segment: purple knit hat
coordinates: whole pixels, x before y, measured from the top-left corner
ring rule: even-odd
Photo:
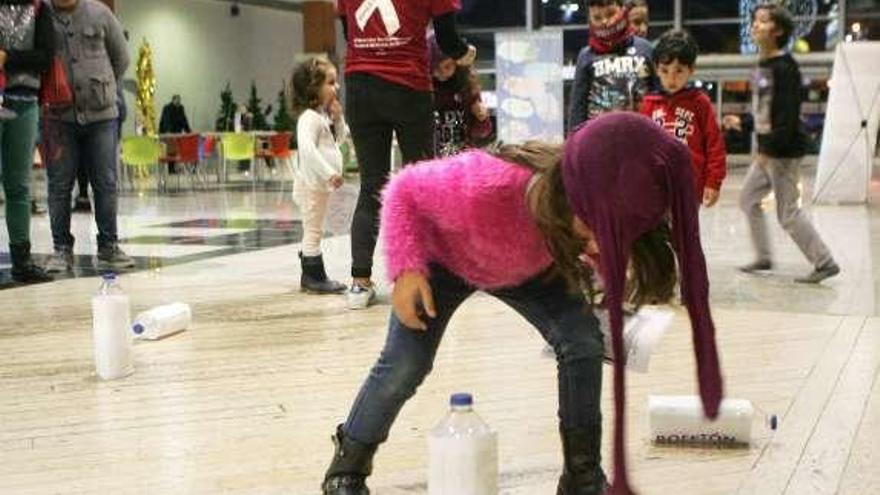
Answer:
[[[591,120],[569,137],[566,143],[562,172],[568,202],[574,214],[593,230],[599,247],[600,261],[611,323],[614,360],[615,417],[613,494],[631,494],[626,473],[624,430],[625,415],[624,354],[622,331],[622,307],[626,269],[631,246],[640,236],[655,227],[668,215],[672,224],[672,242],[678,259],[682,297],[690,316],[700,392],[705,416],[715,419],[723,393],[723,386],[715,340],[715,331],[708,304],[708,282],[705,261],[700,242],[697,202],[693,188],[692,170],[689,149],[646,117],[632,113],[609,113]]]

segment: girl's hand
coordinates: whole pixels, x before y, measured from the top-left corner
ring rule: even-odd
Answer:
[[[703,205],[707,207],[711,207],[715,205],[718,200],[720,195],[719,190],[706,187],[703,192]]]
[[[342,176],[340,175],[332,175],[329,180],[330,184],[333,188],[334,189],[338,189],[344,184],[344,180]]]
[[[329,104],[327,110],[330,117],[334,122],[339,121],[342,117],[343,113],[343,109],[341,104],[338,99],[334,98]]]
[[[478,121],[484,121],[489,117],[489,113],[487,107],[480,101],[475,101],[471,108],[471,112]]]
[[[409,329],[426,331],[427,327],[426,322],[421,317],[425,315],[430,318],[436,318],[436,313],[432,291],[426,276],[421,273],[412,271],[406,271],[396,279],[392,294],[392,303],[394,311],[401,323]],[[423,308],[424,315],[420,314],[420,308]]]
[[[460,66],[465,66],[465,67],[473,65],[477,54],[477,51],[475,46],[469,44],[467,53],[460,58],[455,61]]]

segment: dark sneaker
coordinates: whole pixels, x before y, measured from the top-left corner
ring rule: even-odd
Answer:
[[[758,260],[753,262],[746,265],[741,266],[738,268],[741,272],[748,273],[755,273],[755,272],[771,270],[772,268],[772,262],[768,260]]]
[[[72,270],[73,266],[73,252],[65,249],[56,249],[53,254],[49,257],[45,267],[46,272],[51,273],[67,272]]]
[[[46,208],[39,204],[36,200],[32,200],[31,203],[31,214],[34,215],[42,215],[46,214],[47,210]]]
[[[98,256],[99,268],[105,269],[107,268],[118,269],[133,268],[135,264],[134,260],[125,253],[115,244],[109,246],[99,247]]]
[[[808,284],[817,284],[840,273],[840,267],[833,261],[820,268],[816,268],[809,274],[803,277],[797,277],[794,282]]]
[[[27,284],[48,282],[53,280],[52,276],[47,273],[44,269],[30,262],[22,266],[13,266],[11,273],[13,280],[20,283]]]
[[[74,212],[91,212],[92,208],[91,209],[91,204],[88,197],[80,197],[78,196],[75,200],[72,210]]]

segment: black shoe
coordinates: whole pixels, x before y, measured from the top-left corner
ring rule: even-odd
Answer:
[[[88,197],[78,196],[75,200],[72,210],[74,212],[92,212],[91,204]]]
[[[564,463],[564,468],[557,487],[557,495],[603,495],[609,487],[606,478],[601,468],[601,423],[597,423],[590,427],[563,428],[560,424],[560,433],[562,440]]]
[[[10,244],[10,252],[12,260],[12,267],[11,274],[13,279],[17,282],[26,284],[48,282],[54,279],[42,268],[33,263],[30,252],[31,247],[29,242],[18,244]]]
[[[328,278],[324,267],[323,260],[321,255],[311,257],[300,254],[302,271],[301,280],[301,290],[304,292],[318,294],[339,294],[345,291],[347,287],[343,284]]]
[[[806,276],[795,278],[795,282],[807,284],[817,284],[840,273],[840,268],[833,260],[821,268],[816,268]]]
[[[99,246],[97,258],[99,263],[99,268],[106,269],[112,269],[116,270],[120,269],[133,268],[135,264],[134,260],[121,250],[116,243],[105,246]]]
[[[753,262],[746,265],[741,266],[738,268],[741,272],[748,273],[755,273],[755,272],[771,270],[772,268],[772,262],[768,260],[758,260]]]
[[[370,495],[365,479],[372,473],[372,462],[377,446],[361,443],[346,436],[341,425],[338,425],[336,434],[332,437],[335,445],[335,452],[322,484],[322,495]]]

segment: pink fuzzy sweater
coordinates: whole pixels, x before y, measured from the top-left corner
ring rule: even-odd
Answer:
[[[381,218],[381,233],[389,278],[392,282],[405,271],[411,270],[429,274],[429,264],[439,264],[479,289],[493,289],[518,285],[539,274],[550,266],[552,260],[543,237],[526,205],[526,191],[533,172],[525,167],[505,162],[482,151],[472,151],[444,159],[425,162],[406,168],[391,179],[385,190]]]

